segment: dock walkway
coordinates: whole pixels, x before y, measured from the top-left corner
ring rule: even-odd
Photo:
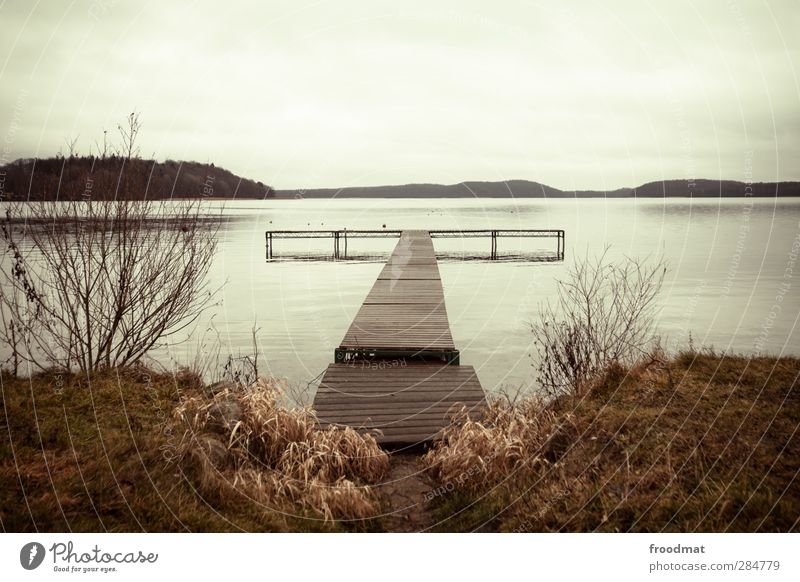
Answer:
[[[470,411],[485,406],[485,394],[472,366],[462,366],[451,334],[440,276],[431,238],[427,231],[407,230],[402,232],[399,242],[371,289],[334,355],[335,363],[329,366],[320,382],[314,403],[322,426],[334,424],[376,431],[379,443],[412,444],[432,440],[449,421],[449,416],[464,406]]]

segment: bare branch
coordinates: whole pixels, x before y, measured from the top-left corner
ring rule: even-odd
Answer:
[[[140,114],[135,111],[126,116],[125,125],[118,125],[118,130],[120,134],[122,141],[120,149],[122,155],[129,160],[138,157],[140,149],[136,144],[139,132],[141,129]]]
[[[538,319],[532,327],[540,358],[538,378],[543,389],[552,398],[567,393],[579,393],[590,378],[615,363],[630,364],[647,352],[648,348],[655,338],[653,326],[655,300],[662,285],[666,271],[664,258],[642,259],[626,257],[618,264],[611,264],[608,259],[608,246],[595,260],[588,257],[578,259],[566,279],[558,282],[555,300],[542,306]]]
[[[17,351],[15,363],[24,358],[41,367],[54,366],[91,370],[104,366],[128,365],[137,362],[158,343],[186,328],[213,304],[216,290],[209,288],[207,276],[216,248],[216,228],[202,217],[200,202],[92,201],[85,202],[35,202],[13,206],[1,233],[11,258],[3,261],[3,292],[0,298],[4,328],[0,333],[6,341],[29,342]],[[25,224],[24,217],[30,219],[24,228],[24,247],[17,242],[14,225]]]

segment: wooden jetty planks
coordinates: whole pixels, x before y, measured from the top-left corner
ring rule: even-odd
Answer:
[[[415,363],[399,366],[384,367],[357,363],[353,364],[330,364],[320,382],[314,404],[321,426],[344,425],[365,430],[378,430],[376,437],[380,443],[415,443],[433,439],[463,407],[474,413],[485,405],[485,395],[473,367]]]
[[[329,366],[321,379],[314,401],[321,427],[343,425],[374,432],[380,444],[407,444],[425,442],[435,438],[455,414],[465,409],[472,413],[486,405],[485,394],[472,366],[460,366],[448,320],[443,291],[431,238],[426,231],[403,231],[395,249],[356,315],[336,354],[337,363]],[[445,361],[431,363],[430,359]]]
[[[404,230],[394,250],[342,340],[339,349],[371,349],[428,350],[453,352],[455,348],[445,307],[444,296],[432,241],[427,231]]]

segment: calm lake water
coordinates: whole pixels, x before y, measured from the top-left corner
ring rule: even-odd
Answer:
[[[577,255],[598,253],[609,244],[611,258],[627,255],[640,256],[663,253],[670,267],[659,302],[658,328],[668,347],[686,346],[690,332],[696,345],[737,352],[799,353],[800,265],[796,262],[800,235],[800,199],[740,200],[703,199],[640,200],[500,200],[478,199],[436,200],[305,200],[239,201],[225,204],[219,251],[211,275],[215,283],[227,282],[221,294],[221,305],[203,321],[189,342],[155,354],[162,361],[188,362],[219,338],[224,353],[247,354],[252,353],[251,327],[257,322],[261,369],[299,387],[311,381],[323,371],[382,267],[381,261],[265,261],[264,230],[320,229],[487,228],[558,228],[566,230],[566,259],[561,263],[442,260],[440,268],[453,335],[463,363],[474,365],[485,388],[492,390],[535,387],[535,358],[529,324],[541,302],[553,296],[554,286]],[[438,252],[489,253],[489,239],[434,240]],[[282,242],[277,243],[275,253],[332,252],[331,240]],[[554,250],[555,241],[499,239],[500,250]],[[351,253],[390,252],[395,239],[350,241]]]

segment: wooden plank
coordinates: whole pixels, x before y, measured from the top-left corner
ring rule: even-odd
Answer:
[[[455,403],[437,403],[421,407],[419,403],[402,403],[388,407],[382,404],[374,403],[360,403],[358,410],[342,405],[321,405],[318,411],[319,416],[325,418],[328,422],[334,416],[344,423],[350,416],[359,415],[374,415],[381,417],[388,415],[395,415],[399,416],[430,413],[442,416],[451,415],[460,410],[463,404],[468,411],[484,406],[483,400],[475,402]]]
[[[416,443],[434,439],[442,428],[448,425],[453,416],[459,414],[463,406],[475,414],[485,406],[485,394],[472,366],[446,366],[438,364],[418,364],[380,369],[353,366],[346,364],[332,364],[327,369],[320,383],[314,402],[321,426],[338,425],[350,426],[360,430],[378,429],[383,433],[375,436],[379,443]]]
[[[377,396],[396,398],[401,395],[420,397],[419,393],[423,393],[426,399],[432,399],[432,395],[436,394],[443,398],[453,394],[462,394],[466,393],[479,395],[483,392],[478,388],[469,388],[471,383],[463,382],[452,382],[444,383],[434,378],[429,378],[422,381],[415,380],[408,386],[394,386],[377,385],[373,382],[348,382],[339,384],[329,383],[325,386],[320,386],[318,393],[320,397],[333,398],[340,394],[366,398]],[[434,381],[436,386],[430,387]]]
[[[442,288],[432,242],[426,231],[404,231],[391,256],[355,317],[340,345],[340,349],[366,349],[429,350],[454,351],[455,347],[449,325]]]
[[[340,394],[333,398],[326,398],[324,394],[315,399],[315,403],[323,404],[328,403],[336,405],[349,405],[352,410],[358,410],[364,403],[381,404],[387,409],[404,406],[409,408],[413,406],[421,410],[434,404],[439,405],[453,405],[457,403],[463,403],[469,407],[485,396],[483,392],[476,391],[462,394],[456,392],[446,395],[441,395],[433,393],[426,396],[416,395],[406,395],[400,394],[395,396],[373,395],[369,398],[347,393]]]
[[[354,337],[342,342],[342,349],[357,350],[379,350],[390,351],[411,357],[414,353],[423,351],[446,352],[451,352],[455,350],[451,335],[443,336],[436,336],[428,338],[418,336],[408,337],[395,333],[392,337],[386,338],[378,336],[370,337]]]
[[[461,414],[460,408],[455,408],[445,411],[432,410],[421,412],[406,413],[393,411],[369,411],[334,412],[319,413],[318,418],[320,422],[340,422],[344,421],[348,422],[351,426],[355,425],[362,426],[369,423],[373,423],[394,424],[404,422],[419,422],[438,421],[444,416],[455,418]]]
[[[343,425],[374,433],[379,443],[417,443],[434,439],[463,409],[477,414],[486,404],[485,393],[472,367],[435,363],[416,363],[394,366],[360,366],[354,363],[331,364],[322,377],[314,401],[320,426]],[[410,356],[420,351],[453,353],[455,347],[450,329],[438,267],[431,237],[426,231],[403,231],[393,252],[353,320],[339,349],[368,351],[381,349],[391,353],[408,351]]]

